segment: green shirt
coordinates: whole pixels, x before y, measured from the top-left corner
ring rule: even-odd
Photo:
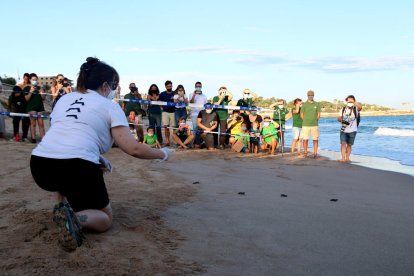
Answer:
[[[280,109],[278,106],[276,106],[274,107],[273,120],[279,124],[279,121],[283,126],[285,123],[285,119],[287,114],[289,114],[289,110],[288,109],[284,107]]]
[[[221,109],[217,108],[219,109],[215,109],[215,111],[218,117],[218,120],[227,120],[228,118],[228,110],[226,109]],[[222,101],[220,104],[221,105],[227,106],[229,102],[228,100],[228,96],[226,96]],[[213,99],[213,103],[215,103],[219,101],[219,96],[215,96]]]
[[[128,116],[129,116],[130,112],[133,111],[134,111],[136,115],[140,115],[141,114],[140,109],[141,111],[141,104],[139,103],[127,101],[125,101],[125,115]],[[124,99],[134,100],[138,100],[135,96],[130,93],[129,93],[124,96]]]
[[[41,112],[45,111],[42,98],[38,91],[34,91],[29,101],[27,102],[26,107],[26,111],[28,112],[32,111]],[[27,86],[23,88],[24,94],[24,95],[28,95],[31,88],[31,86]]]
[[[296,108],[297,107],[292,108],[292,112],[293,126],[294,127],[302,128],[302,123],[303,121],[300,116],[301,108],[299,108],[299,113],[295,114],[296,113],[293,113],[294,110],[295,112]]]
[[[273,138],[276,138],[277,132],[277,131],[273,123],[272,122],[269,126],[265,127],[262,128],[262,133],[261,133],[264,138],[264,140],[266,143],[270,143]],[[266,136],[268,137],[265,137]]]
[[[312,102],[306,101],[308,102],[303,103],[301,109],[301,115],[302,113],[304,118],[303,121],[302,126],[307,126],[305,127],[312,126],[318,126],[318,119],[317,115],[321,112],[320,104],[317,102]]]
[[[237,103],[237,106],[246,107],[251,107],[253,104],[253,99],[251,98],[247,98],[249,99],[244,100],[246,99],[239,99]]]
[[[234,137],[236,141],[239,140],[243,142],[244,147],[248,147],[248,146],[250,139],[250,135],[247,133],[241,133],[236,135],[234,136],[236,137]]]
[[[154,134],[153,136],[149,136],[148,134],[144,136],[144,143],[149,144],[147,145],[152,145],[156,144],[157,138],[158,137]]]

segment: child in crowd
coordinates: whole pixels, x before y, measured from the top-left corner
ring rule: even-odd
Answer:
[[[137,132],[135,126],[135,113],[134,111],[130,111],[128,118],[129,127],[131,132],[131,133],[137,141],[139,140]]]
[[[143,143],[149,145],[150,147],[160,149],[161,147],[161,146],[158,140],[156,135],[154,133],[155,131],[153,127],[148,127],[147,129],[147,133],[144,137],[144,139]]]
[[[241,125],[241,131],[240,133],[235,135],[234,139],[236,140],[234,141],[240,141],[243,143],[243,147],[241,151],[241,152],[246,153],[250,152],[249,151],[250,137],[249,131],[247,128],[247,123],[243,122]]]
[[[241,127],[244,120],[243,116],[241,116],[240,111],[241,110],[234,110],[231,118],[229,122],[228,121],[228,126],[231,135],[229,141],[230,145],[232,145],[236,142],[235,135],[242,133]]]
[[[259,124],[257,121],[254,121],[251,126],[251,129],[249,130],[250,134],[250,142],[249,140],[250,146],[250,153],[254,153],[257,154],[259,150],[260,137],[260,133]]]
[[[268,149],[268,153],[272,155],[273,155],[275,150],[277,146],[277,129],[280,125],[273,121],[269,118],[271,117],[267,116],[264,118],[263,127],[261,133],[263,139],[262,150],[264,150]]]
[[[174,130],[173,134],[173,138],[174,142],[178,144],[180,148],[184,149],[188,149],[189,147],[188,145],[193,142],[194,138],[194,136],[191,131],[190,127],[186,122],[186,118],[183,117],[179,119],[178,129]]]

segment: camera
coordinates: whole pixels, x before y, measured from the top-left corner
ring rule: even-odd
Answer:
[[[350,125],[350,122],[346,121],[343,120],[342,123],[340,131],[343,132],[345,132],[343,131],[347,128],[346,127]]]
[[[40,90],[41,87],[37,85],[33,86],[35,90]]]

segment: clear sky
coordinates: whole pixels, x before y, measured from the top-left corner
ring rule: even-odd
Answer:
[[[204,92],[210,97],[215,96],[220,85],[226,85],[236,98],[240,98],[242,89],[247,88],[266,98],[274,96],[291,100],[297,97],[306,98],[307,89],[314,89],[316,100],[344,99],[348,94],[354,94],[359,101],[401,108],[401,102],[411,102],[410,108],[414,108],[414,1],[370,1],[307,1],[303,0],[291,1],[215,1],[124,1],[89,0],[61,1],[22,1],[8,1],[2,4],[0,20],[3,40],[0,47],[0,73],[16,77],[18,72],[34,72],[40,75],[55,75],[59,72],[72,79],[76,79],[79,68],[87,56],[95,56],[115,67],[120,74],[123,94],[127,92],[128,83],[134,81],[142,92],[146,92],[151,83],[156,83],[163,91],[165,79],[172,80],[174,85],[183,84],[188,94],[193,90],[195,81],[203,82]]]

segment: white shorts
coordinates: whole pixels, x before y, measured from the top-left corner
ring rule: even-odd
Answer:
[[[292,130],[292,135],[294,140],[298,140],[300,136],[302,129],[302,128],[297,127],[293,127]]]

